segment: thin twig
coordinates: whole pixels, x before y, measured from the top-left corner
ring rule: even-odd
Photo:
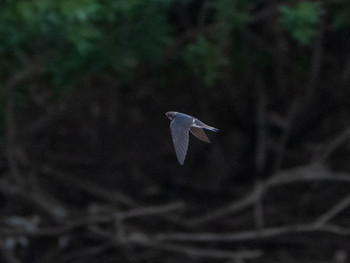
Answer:
[[[41,170],[44,174],[60,182],[61,183],[73,188],[77,188],[92,195],[114,204],[127,205],[125,206],[134,207],[137,205],[135,201],[128,196],[120,192],[115,191],[112,193],[108,190],[93,183],[79,178],[73,175],[62,172],[55,171],[49,167],[42,167]]]
[[[288,111],[286,125],[286,129],[285,129],[280,137],[277,147],[275,155],[276,155],[273,166],[273,171],[276,172],[280,169],[281,169],[286,149],[286,145],[291,135],[292,131],[292,127],[294,124],[295,118],[298,112],[300,105],[300,101],[296,98],[295,98],[290,107]]]
[[[155,241],[151,239],[142,239],[138,238],[136,239],[131,239],[131,242],[135,244],[153,248],[161,250],[164,250],[177,253],[182,253],[187,255],[191,257],[200,257],[222,259],[251,259],[260,257],[264,253],[260,250],[252,250],[232,251],[228,251],[215,249],[201,248],[168,243],[160,242]]]
[[[323,54],[323,41],[324,33],[326,26],[325,21],[327,20],[323,16],[320,20],[320,25],[317,37],[314,41],[313,52],[311,60],[311,67],[310,72],[309,81],[307,89],[308,94],[306,95],[309,97],[313,96],[316,92],[317,82],[319,79],[320,72],[322,64]],[[326,10],[325,7],[324,10]]]
[[[254,219],[256,228],[259,230],[263,229],[265,225],[264,215],[263,198],[264,188],[262,183],[260,179],[256,181],[256,192],[260,194],[259,195],[255,200],[254,207]]]
[[[316,224],[322,225],[328,222],[345,209],[350,205],[350,194],[349,194],[334,206],[328,211],[322,215],[316,220]]]
[[[267,143],[266,117],[267,115],[267,98],[262,79],[258,78],[256,85],[257,103],[256,113],[257,123],[256,131],[257,135],[256,139],[255,160],[255,170],[257,177],[256,187],[261,189],[262,185],[261,181],[263,173],[265,169],[265,165],[267,157],[266,155],[267,153],[266,149]],[[254,209],[254,214],[255,224],[258,230],[264,228],[264,219],[263,198],[262,191],[258,190],[257,192],[261,193],[260,197],[256,198]]]
[[[1,192],[9,196],[15,197],[27,206],[29,204],[37,208],[45,214],[50,216],[53,220],[59,220],[64,218],[68,215],[68,211],[61,201],[54,198],[41,190],[36,189],[36,191],[29,189],[22,189],[17,185],[7,180],[2,180],[0,183],[0,188]]]
[[[260,77],[256,84],[256,98],[257,102],[256,113],[256,131],[257,135],[256,139],[255,158],[255,168],[256,174],[260,177],[263,172],[265,168],[265,163],[267,158],[266,154],[267,136],[266,124],[267,122],[267,98],[263,81]]]
[[[283,30],[280,25],[280,17],[276,11],[273,16],[273,32],[275,35],[275,42],[274,53],[276,54],[274,57],[275,61],[274,65],[276,85],[278,91],[282,94],[286,92],[288,88],[289,80],[288,82],[287,67],[291,64],[287,63],[288,59],[288,43],[284,34]]]
[[[63,261],[61,262],[73,262],[83,258],[89,257],[100,254],[110,248],[111,248],[112,244],[111,246],[110,242],[106,242],[106,243],[101,244],[91,247],[84,247],[83,249],[75,250],[73,252],[66,254],[64,254],[61,260]]]
[[[326,161],[338,148],[346,143],[350,138],[350,127],[349,127],[343,131],[329,142],[322,150],[322,154],[318,155],[316,155],[313,161],[321,163]]]
[[[266,228],[260,231],[253,230],[247,231],[228,233],[171,233],[159,234],[155,236],[155,239],[161,242],[201,242],[205,243],[210,242],[241,242],[245,241],[258,240],[280,236],[295,233],[330,233],[335,234],[341,236],[346,236],[350,235],[350,228],[347,228],[329,224],[321,225],[314,223],[309,224],[290,225],[286,226]]]
[[[223,217],[227,215],[241,210],[252,205],[260,196],[260,193],[255,189],[250,193],[245,196],[239,200],[233,202],[228,205],[205,214],[190,220],[189,220],[188,224],[191,226],[196,226],[200,224],[206,223]]]
[[[262,182],[260,187],[253,190],[242,198],[237,201],[232,202],[228,205],[195,218],[191,220],[189,220],[189,224],[193,226],[209,222],[237,212],[248,207],[251,207],[261,196],[262,192],[266,191],[271,187],[275,187],[281,185],[296,183],[310,182],[315,181],[322,181],[339,182],[350,183],[350,175],[345,173],[337,173],[328,171],[326,167],[314,165],[309,167],[301,167],[285,171],[281,171],[277,173],[272,177]]]
[[[348,52],[347,59],[344,69],[342,76],[342,83],[344,86],[348,86],[349,85],[350,77],[350,52]]]
[[[176,202],[168,204],[159,206],[153,206],[136,208],[129,211],[127,211],[121,214],[122,219],[127,219],[139,217],[150,216],[159,215],[168,213],[173,212],[180,209],[183,209],[185,206],[183,202]]]
[[[17,153],[19,145],[17,139],[17,128],[15,107],[13,97],[14,92],[16,87],[21,83],[31,78],[40,72],[40,68],[32,61],[29,61],[29,58],[25,57],[24,55],[20,54],[19,56],[22,62],[22,69],[8,79],[4,86],[6,93],[5,115],[6,129],[6,146],[7,158],[11,173],[13,177],[16,182],[22,184],[24,183],[24,179],[19,168],[17,157]]]

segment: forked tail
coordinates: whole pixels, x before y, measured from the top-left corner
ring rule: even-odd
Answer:
[[[220,130],[214,127],[208,126],[209,127],[204,127],[207,129],[214,132],[218,132]]]

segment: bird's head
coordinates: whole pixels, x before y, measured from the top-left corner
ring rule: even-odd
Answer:
[[[173,120],[174,116],[175,116],[176,112],[172,111],[170,111],[166,113],[166,116],[171,120]]]

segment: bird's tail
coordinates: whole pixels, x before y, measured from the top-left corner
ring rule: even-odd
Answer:
[[[220,130],[216,128],[211,126],[205,125],[207,126],[203,127],[204,128],[211,131],[216,132],[217,132]]]
[[[194,123],[194,127],[203,128],[214,132],[218,132],[220,130],[216,128],[205,124],[205,123],[202,122],[197,119],[195,119]]]

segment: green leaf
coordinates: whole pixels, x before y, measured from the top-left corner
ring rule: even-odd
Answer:
[[[302,45],[307,45],[311,43],[312,39],[316,36],[322,10],[321,6],[319,2],[299,2],[295,7],[291,7],[283,5],[280,8],[281,18],[280,16],[280,21],[284,29],[290,33],[292,38],[298,41]]]
[[[46,63],[44,67],[47,73],[51,74],[53,82],[65,84],[81,74],[81,68],[86,72],[100,72],[116,74],[122,77],[129,75],[140,63],[156,63],[160,62],[162,51],[170,37],[170,27],[167,20],[167,9],[173,1],[169,0],[116,0],[112,1],[100,0],[54,0],[50,1],[44,0],[19,0],[13,1],[9,0],[2,4],[0,11],[0,54],[2,58],[12,59],[14,63],[4,63],[4,59],[0,63],[1,74],[8,75],[9,71],[9,64],[16,65],[16,50],[22,50],[33,55],[39,55],[42,61]]]
[[[215,80],[219,78],[224,66],[228,65],[228,59],[224,55],[220,46],[210,41],[202,36],[199,36],[197,41],[187,46],[184,52],[184,58],[189,68],[197,77],[201,78],[206,85],[212,85]]]
[[[250,10],[253,5],[253,4],[258,1],[236,0],[222,0],[218,1],[215,1],[212,5],[212,6],[217,12],[218,17],[222,20],[227,22],[232,28],[240,28],[244,26],[249,22],[250,16]]]
[[[340,28],[349,29],[350,27],[350,1],[346,0],[337,0],[336,3],[334,10],[334,19],[333,26],[336,28]]]

